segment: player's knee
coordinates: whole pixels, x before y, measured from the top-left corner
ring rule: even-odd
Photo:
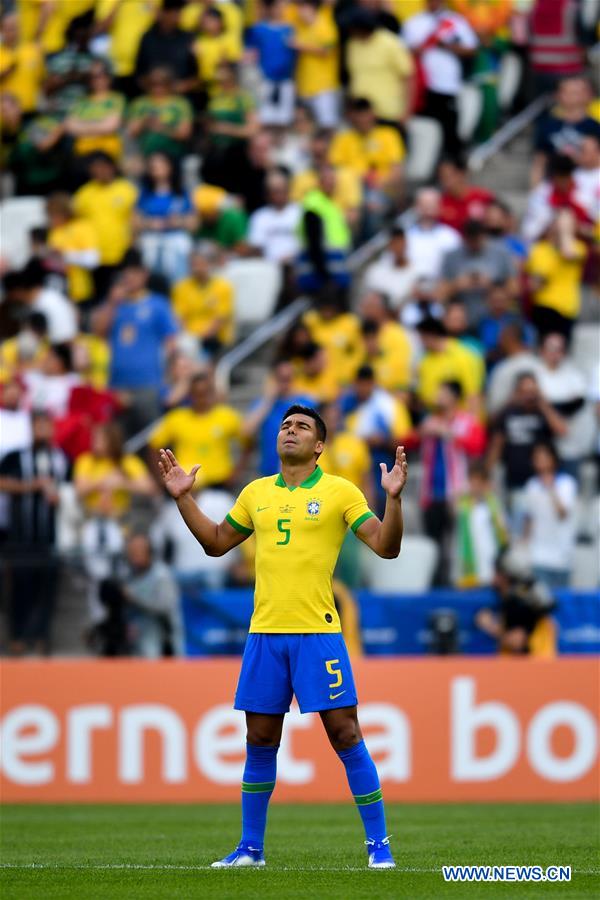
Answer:
[[[330,742],[336,751],[349,749],[360,741],[361,737],[359,726],[357,720],[349,719],[342,722],[331,725],[328,729],[328,735]]]
[[[257,726],[247,729],[247,743],[255,746],[266,747],[272,746],[273,747],[278,746],[280,739],[279,734],[272,733],[268,728]]]

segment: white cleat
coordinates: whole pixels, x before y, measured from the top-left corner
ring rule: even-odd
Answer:
[[[266,864],[263,850],[259,848],[255,848],[241,843],[234,851],[223,859],[216,861],[211,864],[211,868],[250,867],[264,867]]]
[[[391,838],[387,837],[380,841],[368,840],[364,842],[368,848],[368,869],[391,869],[397,867],[388,844]]]

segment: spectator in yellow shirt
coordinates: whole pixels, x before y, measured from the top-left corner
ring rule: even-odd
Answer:
[[[174,409],[166,414],[158,424],[150,438],[149,444],[156,452],[163,447],[172,449],[183,468],[188,472],[196,464],[200,464],[195,483],[197,489],[208,485],[224,487],[238,475],[240,466],[237,462],[242,446],[242,417],[234,408],[224,403],[217,403],[213,375],[205,370],[192,378],[190,394],[191,407]]]
[[[299,99],[310,108],[319,126],[324,128],[335,129],[339,123],[339,37],[331,7],[327,5],[321,5],[320,0],[301,0],[296,4],[297,20],[293,45],[298,53],[295,73],[296,87]]]
[[[295,375],[292,386],[294,392],[312,397],[318,403],[329,402],[335,400],[339,394],[338,377],[329,364],[326,350],[314,341],[310,341],[300,352],[298,358],[301,370]]]
[[[68,0],[68,2],[52,0],[41,0],[48,8],[40,17],[38,27],[38,37],[43,51],[46,56],[57,53],[65,47],[69,25],[76,19],[92,11],[96,0]]]
[[[92,223],[85,219],[77,217],[74,213],[69,195],[62,193],[54,193],[47,199],[46,208],[50,229],[48,236],[48,244],[60,257],[66,269],[68,293],[70,299],[79,302],[91,300],[93,292],[93,283],[91,273],[100,263],[99,241]]]
[[[371,103],[379,120],[396,126],[406,120],[411,111],[414,67],[412,55],[402,40],[386,29],[377,27],[375,19],[370,10],[358,9],[353,15],[350,27],[350,37],[346,49],[346,63],[349,75],[349,91],[352,97],[366,97]]]
[[[105,297],[117,272],[118,267],[132,242],[132,220],[138,194],[137,188],[128,180],[120,175],[114,159],[106,153],[97,152],[91,155],[88,165],[90,180],[77,191],[73,198],[73,209],[76,215],[92,223],[97,237],[100,257],[100,264],[94,272],[95,293],[99,297]]]
[[[353,382],[363,354],[363,347],[358,316],[345,310],[339,293],[328,289],[319,299],[316,309],[310,309],[302,319],[310,331],[313,341],[325,349],[327,356],[327,364],[332,376],[340,388],[346,387]]]
[[[109,37],[108,43],[110,56],[119,92],[130,98],[138,94],[138,87],[134,74],[137,53],[144,33],[150,28],[161,5],[163,0],[100,0],[96,0],[95,15],[95,34]]]
[[[377,384],[391,392],[404,391],[408,389],[412,380],[413,356],[413,348],[406,330],[393,317],[389,301],[385,295],[373,291],[365,294],[360,303],[359,312],[362,320],[363,356],[361,363],[371,366],[374,370]]]
[[[175,283],[171,294],[174,311],[186,332],[195,336],[206,353],[213,355],[233,341],[233,329],[234,295],[233,286],[226,278],[215,274],[216,252],[209,244],[195,250],[190,259],[190,276]]]
[[[449,337],[444,325],[440,320],[431,317],[423,319],[417,326],[417,331],[421,340],[424,352],[417,369],[417,377],[416,390],[418,399],[427,410],[433,410],[440,386],[445,383],[456,382],[461,386],[465,404],[471,413],[480,414],[480,397],[482,386],[482,368],[476,355],[457,340]]]
[[[122,145],[119,133],[122,127],[125,109],[125,99],[122,95],[111,90],[112,78],[105,60],[95,60],[91,65],[88,77],[89,81],[89,94],[75,102],[68,112],[64,125],[65,133],[74,138],[74,150],[77,155],[84,157],[95,151],[102,151],[117,160],[121,157]]]
[[[187,0],[182,9],[178,26],[184,30],[196,33],[202,28],[201,22],[204,15],[209,8],[217,8],[222,17],[225,33],[230,41],[230,45],[235,51],[235,59],[240,59],[243,47],[242,43],[243,21],[241,10],[237,3],[226,0],[218,0],[216,5],[209,0]]]
[[[7,13],[2,17],[0,31],[1,38],[0,49],[0,89],[3,94],[10,93],[19,101],[22,112],[26,114],[34,112],[37,108],[41,84],[44,74],[44,63],[42,54],[38,45],[32,41],[21,41],[18,18],[14,13]]]
[[[328,163],[331,141],[330,132],[320,128],[311,138],[310,147],[311,167],[300,172],[293,177],[291,187],[291,199],[295,202],[301,202],[304,197],[318,186],[319,178],[318,172],[320,168]],[[356,170],[348,166],[337,166],[333,200],[344,212],[348,225],[353,229],[357,226],[362,202],[362,186],[361,177]]]
[[[134,497],[139,496],[149,497],[156,494],[156,486],[145,465],[139,457],[124,452],[122,431],[115,422],[96,426],[93,431],[91,452],[80,454],[75,463],[73,476],[77,495],[89,515],[101,514],[121,518],[129,511]]]
[[[319,458],[319,466],[327,473],[345,478],[361,489],[368,499],[372,492],[370,449],[366,441],[346,429],[338,402],[332,402],[321,405],[319,412],[327,428],[327,440],[324,451]]]
[[[198,64],[198,72],[204,88],[211,96],[215,87],[216,72],[220,64],[224,62],[237,62],[241,56],[241,49],[238,41],[232,33],[227,31],[225,25],[225,18],[220,8],[210,6],[204,10],[200,19],[200,32],[192,48]]]

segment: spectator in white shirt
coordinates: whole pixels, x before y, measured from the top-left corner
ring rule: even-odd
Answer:
[[[30,409],[38,411],[42,410],[53,418],[64,416],[67,412],[72,389],[81,383],[81,377],[73,371],[71,347],[67,344],[49,346],[39,370],[32,370],[25,372],[23,377],[27,388],[27,403]]]
[[[575,508],[577,492],[577,483],[571,475],[559,472],[558,457],[553,447],[547,444],[538,444],[533,448],[532,463],[536,474],[525,484],[525,511],[527,516],[525,532],[535,579],[546,585],[549,590],[568,587],[576,540],[576,521]]]
[[[582,138],[580,151],[577,158],[577,167],[573,174],[577,196],[580,197],[588,216],[596,223],[600,218],[600,142],[597,136],[589,135]]]
[[[538,381],[542,366],[540,360],[525,343],[525,334],[523,326],[517,322],[506,324],[500,333],[499,344],[499,349],[504,358],[494,368],[489,379],[487,388],[486,407],[488,414],[492,417],[500,413],[510,400],[517,379],[521,374],[532,373]]]
[[[421,66],[425,84],[425,101],[424,114],[438,120],[444,132],[444,152],[450,156],[457,156],[463,147],[457,131],[458,121],[456,98],[463,84],[463,73],[462,60],[472,57],[478,44],[477,36],[464,17],[448,9],[445,0],[426,0],[427,10],[409,18],[404,22],[403,37],[408,46],[416,53]]]
[[[255,211],[250,217],[247,241],[253,251],[271,261],[281,264],[290,264],[300,251],[297,231],[300,219],[300,211],[297,204],[290,202],[290,188],[288,176],[282,170],[272,170],[267,177],[267,192],[268,204]]]
[[[10,278],[10,292],[14,297],[27,305],[32,312],[39,312],[45,316],[47,324],[49,341],[56,344],[69,342],[74,339],[78,332],[77,315],[74,304],[56,289],[46,286],[47,273],[38,259],[33,259],[19,272]]]
[[[0,394],[0,461],[11,452],[24,450],[31,447],[32,441],[31,416],[23,407],[24,393],[21,382],[16,379],[8,381],[3,385]],[[0,497],[0,542],[5,533],[8,525],[8,497],[1,492]]]
[[[420,276],[432,279],[439,278],[445,254],[461,246],[462,240],[459,232],[439,221],[441,194],[436,188],[424,188],[417,193],[415,205],[416,221],[408,229],[406,233],[408,262],[415,268]]]
[[[416,266],[407,259],[407,245],[405,231],[401,226],[395,225],[392,230],[387,250],[378,261],[369,266],[365,274],[364,286],[367,291],[384,294],[388,297],[393,308],[397,311],[408,301],[414,298],[415,291],[420,274]]]
[[[584,181],[575,179],[575,163],[568,155],[556,155],[550,161],[548,179],[541,182],[530,192],[522,225],[522,232],[525,239],[531,242],[541,240],[547,230],[555,219],[558,208],[566,208],[571,210],[575,216],[578,236],[584,239],[591,237],[593,232],[594,191],[589,192],[589,185]],[[600,188],[596,183],[596,203],[598,199]],[[587,197],[584,191],[587,187],[588,192]]]

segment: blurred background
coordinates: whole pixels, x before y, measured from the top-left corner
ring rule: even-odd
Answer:
[[[333,583],[349,648],[356,655],[598,653],[600,334],[598,300],[600,195],[599,4],[596,0],[316,0],[253,2],[190,0],[7,0],[1,20],[0,67],[1,102],[0,505],[2,654],[16,656],[143,657],[241,654],[252,606],[253,541],[218,559],[206,557],[157,481],[157,449],[169,446],[186,469],[199,462],[196,500],[205,514],[220,522],[247,481],[279,470],[274,443],[282,413],[295,401],[319,407],[330,431],[321,466],[360,485],[376,512],[383,511],[378,469],[402,442],[409,453],[410,479],[403,496],[405,538],[399,560],[380,561],[348,534]]]

